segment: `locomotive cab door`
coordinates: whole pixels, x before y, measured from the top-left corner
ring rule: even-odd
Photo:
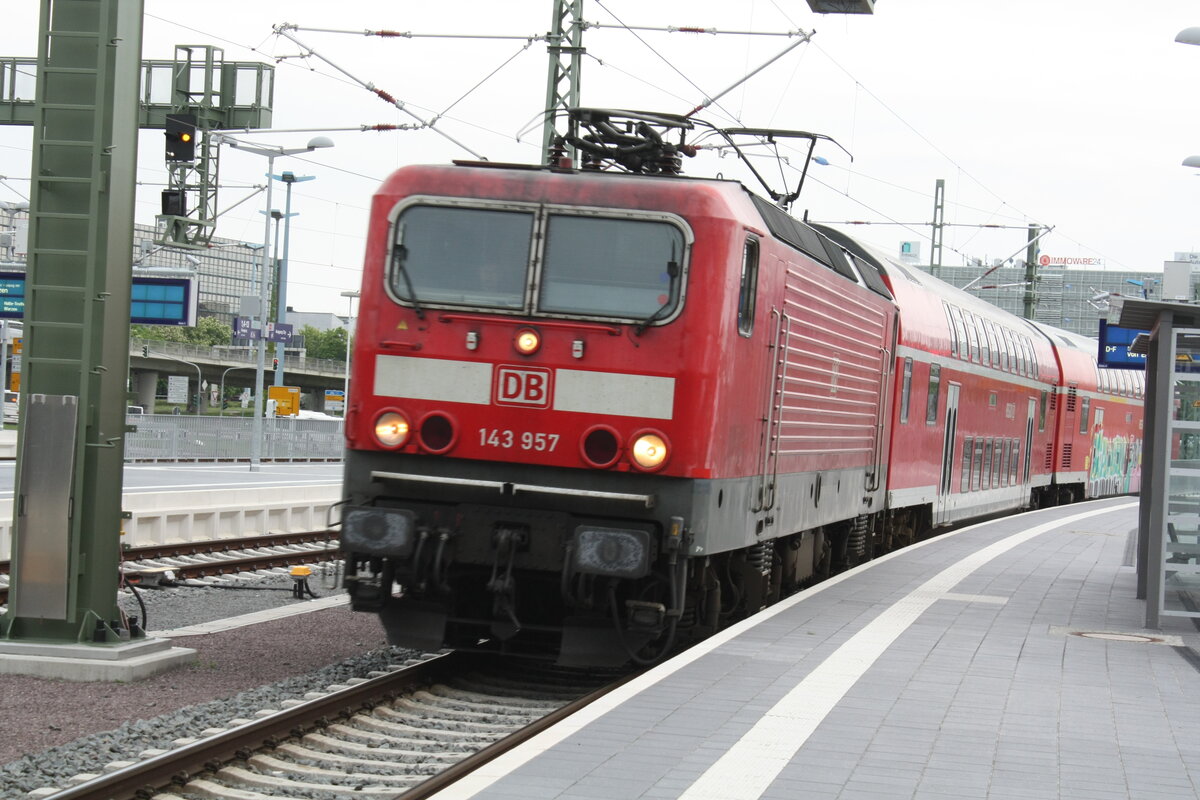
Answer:
[[[934,524],[939,525],[950,522],[950,500],[953,483],[952,476],[957,429],[957,416],[960,388],[959,384],[949,383],[947,394],[945,424],[940,477],[934,515]]]

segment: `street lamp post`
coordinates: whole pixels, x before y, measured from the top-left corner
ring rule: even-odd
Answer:
[[[348,299],[347,335],[344,376],[343,409],[342,407],[343,419],[345,419],[349,408],[349,382],[351,347],[351,324],[354,320],[353,313],[353,299],[360,297],[360,292],[354,291],[344,291],[339,294]]]
[[[266,321],[268,317],[269,299],[269,284],[267,268],[271,241],[271,215],[273,182],[272,178],[274,158],[312,151],[319,148],[333,147],[333,143],[328,137],[318,136],[310,140],[305,148],[286,148],[279,146],[252,145],[238,140],[226,134],[215,134],[214,138],[217,144],[226,143],[236,149],[264,156],[268,159],[266,198],[267,213],[265,217],[259,307],[255,316],[259,325],[256,362],[254,418],[253,425],[250,471],[259,471],[261,466],[263,439],[263,408]]]
[[[156,354],[156,357],[160,357],[186,364],[196,369],[198,377],[196,400],[196,415],[199,416],[201,412],[203,385],[202,372],[200,366],[192,362],[173,356],[165,354]]]
[[[284,225],[282,257],[279,261],[279,274],[277,296],[277,310],[276,321],[280,324],[287,324],[287,274],[289,259],[290,219],[298,214],[291,213],[292,184],[312,180],[316,176],[296,176],[292,171],[283,171],[279,176],[271,175],[271,178],[283,181],[286,185],[286,193],[285,210],[283,215]],[[279,367],[275,374],[275,386],[282,386],[284,375],[284,353],[280,353]],[[280,343],[276,341],[276,352],[280,352]]]
[[[219,407],[219,416],[223,416],[225,400],[224,394],[225,382],[225,378],[229,371],[244,369],[250,369],[250,367],[244,367],[236,366],[225,369],[222,374],[220,384]]]

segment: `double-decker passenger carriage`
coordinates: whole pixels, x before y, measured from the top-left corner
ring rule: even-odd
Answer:
[[[690,146],[665,141],[692,128],[684,118],[583,110],[579,118],[590,133],[574,141],[594,163],[582,169],[478,163],[400,168],[373,197],[351,383],[341,540],[353,608],[379,614],[392,643],[421,648],[473,648],[593,664],[654,660],[682,636],[703,636],[823,575],[913,537],[932,525],[1029,504],[1032,490],[1054,480],[1038,457],[1058,429],[1042,399],[1061,383],[1052,343],[1026,323],[881,257],[834,231],[804,224],[734,181],[680,177],[677,160]]]
[[[1033,323],[1054,346],[1062,377],[1050,403],[1057,412],[1054,444],[1045,451],[1045,463],[1053,466],[1055,485],[1034,498],[1035,502],[1054,503],[1139,491],[1143,419],[1144,371],[1123,369],[1098,369],[1097,364],[1097,345],[1095,341],[1068,331]]]

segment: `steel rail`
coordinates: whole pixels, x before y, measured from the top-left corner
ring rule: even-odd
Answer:
[[[638,676],[646,670],[637,670],[578,699],[567,704],[440,772],[393,798],[393,800],[425,800],[446,789],[488,763],[550,728]]]
[[[329,530],[293,533],[274,533],[229,539],[219,539],[154,545],[130,549],[123,553],[123,561],[132,562],[248,550],[332,541],[337,539],[337,534]],[[162,568],[171,570],[177,578],[186,579],[332,560],[341,556],[337,547],[328,548],[290,552],[258,554],[215,561],[174,565]],[[11,575],[11,561],[0,561],[0,575]],[[10,586],[2,586],[0,590],[0,605],[7,603]],[[130,571],[129,578],[135,576],[138,572]]]
[[[463,670],[474,660],[467,654],[448,653],[395,672],[368,680],[294,707],[286,709],[68,788],[48,796],[43,800],[134,800],[174,786],[179,787],[203,773],[216,771],[225,763],[245,758],[265,744],[299,735],[322,725],[326,720],[351,715],[359,710],[395,696],[417,684],[436,681],[449,672]]]

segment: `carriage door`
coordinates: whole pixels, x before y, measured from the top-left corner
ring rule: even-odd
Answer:
[[[934,524],[941,524],[949,521],[950,511],[950,497],[952,489],[952,475],[957,427],[957,411],[960,386],[951,382],[948,387],[943,447],[940,479],[936,503]]]
[[[1035,398],[1029,398],[1028,405],[1028,413],[1027,426],[1024,446],[1025,450],[1023,464],[1023,474],[1022,483],[1027,486],[1030,482],[1031,464],[1035,421],[1038,413],[1038,400]]]

